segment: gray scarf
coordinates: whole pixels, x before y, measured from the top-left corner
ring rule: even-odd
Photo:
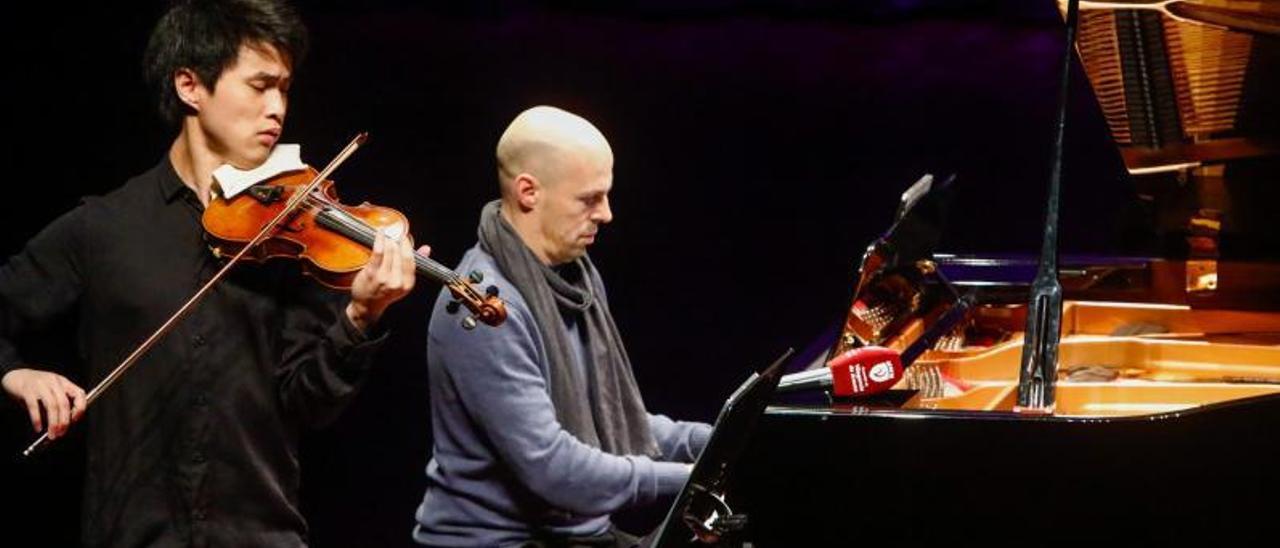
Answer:
[[[587,256],[563,266],[569,279],[539,260],[500,213],[500,201],[492,201],[483,208],[478,231],[480,247],[494,258],[501,272],[519,291],[529,305],[548,356],[550,391],[557,418],[564,428],[582,442],[616,455],[643,455],[657,458],[660,454],[649,427],[648,418],[622,341],[603,296],[603,282]],[[589,363],[583,364],[584,380],[573,363],[574,358],[564,321],[571,317],[578,325]]]

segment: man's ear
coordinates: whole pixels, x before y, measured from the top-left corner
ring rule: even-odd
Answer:
[[[207,91],[200,81],[197,75],[192,70],[185,68],[181,68],[174,72],[173,81],[175,91],[179,99],[190,108],[197,112],[199,111]]]
[[[528,211],[534,209],[543,196],[543,186],[539,180],[534,175],[527,173],[522,173],[515,178],[515,190],[517,201],[523,210]]]

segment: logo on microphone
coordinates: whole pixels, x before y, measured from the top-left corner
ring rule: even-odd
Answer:
[[[872,380],[876,382],[885,382],[892,379],[893,375],[893,368],[890,361],[883,361],[873,365],[869,371],[869,375]]]

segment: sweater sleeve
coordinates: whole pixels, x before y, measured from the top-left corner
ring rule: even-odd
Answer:
[[[446,381],[453,384],[460,402],[477,430],[478,437],[490,444],[518,481],[549,504],[575,514],[593,516],[609,514],[626,507],[648,503],[661,496],[677,493],[689,475],[689,465],[655,461],[643,456],[617,456],[580,442],[558,423],[543,373],[534,319],[520,302],[508,301],[509,317],[500,327],[481,326],[469,331],[460,328],[456,316],[447,315],[438,305],[431,322],[428,358],[433,367],[444,367]],[[513,289],[504,288],[504,296],[516,293]]]
[[[651,431],[658,444],[663,456],[663,460],[690,463],[695,461],[708,442],[712,429],[709,424],[695,422],[675,421],[663,415],[649,414],[649,422]]]

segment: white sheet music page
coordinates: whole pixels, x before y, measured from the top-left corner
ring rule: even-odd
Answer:
[[[229,164],[225,164],[214,170],[212,175],[221,189],[224,198],[228,199],[233,197],[253,185],[284,173],[301,170],[306,167],[300,159],[300,144],[281,144],[276,146],[269,158],[262,165],[250,170],[241,170]]]

